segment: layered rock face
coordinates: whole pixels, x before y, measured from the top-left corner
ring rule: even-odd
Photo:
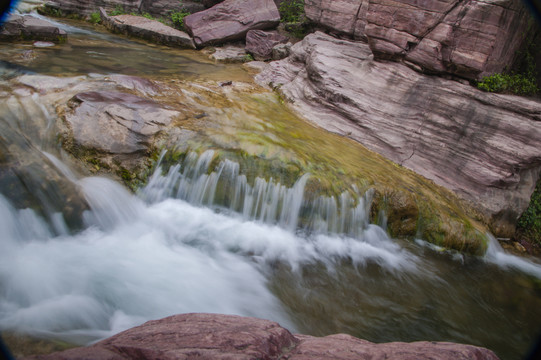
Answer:
[[[404,0],[342,0],[338,1],[322,0],[306,0],[305,10],[308,18],[315,22],[340,33],[346,34],[354,38],[367,40],[375,56],[381,58],[401,59],[418,67],[427,72],[453,74],[470,79],[478,79],[485,75],[502,71],[513,62],[516,51],[520,48],[531,22],[530,15],[519,0],[493,0],[489,1],[473,0],[464,1],[454,0],[432,1]]]
[[[126,331],[89,347],[73,349],[49,355],[32,357],[32,359],[106,359],[110,360],[133,359],[233,359],[240,360],[263,359],[317,360],[380,359],[394,358],[409,359],[444,359],[463,360],[469,359],[486,360],[498,360],[497,356],[489,350],[475,346],[438,342],[392,343],[376,344],[343,334],[333,335],[321,338],[303,335],[293,335],[277,323],[266,320],[236,316],[213,314],[184,314],[148,322],[138,327]]]
[[[280,19],[280,15],[276,6],[273,0],[256,0],[252,1],[234,0],[227,0],[209,9],[187,16],[184,20],[184,24],[188,31],[193,37],[195,44],[199,47],[205,46],[211,44],[217,44],[229,41],[244,39],[249,30],[258,30],[272,28],[278,25]]]
[[[541,168],[541,104],[519,97],[486,93],[458,82],[421,74],[400,63],[374,61],[369,46],[361,42],[341,40],[316,32],[291,48],[292,54],[288,59],[272,63],[256,78],[258,82],[276,87],[305,118],[328,130],[350,137],[372,150],[452,190],[469,201],[487,216],[487,221],[496,236],[507,237],[512,236],[516,220],[527,206]]]

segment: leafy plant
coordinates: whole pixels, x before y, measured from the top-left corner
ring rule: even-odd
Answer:
[[[527,238],[541,245],[541,180],[539,180],[537,184],[536,188],[531,198],[529,206],[525,212],[521,216],[518,223],[518,228],[519,232],[523,234]]]
[[[482,90],[489,92],[504,93],[508,93],[520,95],[533,95],[538,93],[539,91],[535,77],[521,74],[513,74],[515,75],[497,73],[489,76],[483,77],[482,80],[477,83],[477,87]]]
[[[184,18],[189,15],[190,15],[190,13],[184,9],[179,10],[181,11],[175,11],[171,13],[170,17],[174,27],[181,30],[184,30]]]
[[[110,16],[115,16],[119,15],[126,14],[125,10],[119,5],[118,4],[112,12],[111,10]]]
[[[304,0],[286,0],[281,3],[279,7],[279,11],[281,16],[281,22],[291,23],[298,22],[301,20],[301,17],[304,13]]]
[[[94,12],[90,14],[90,16],[89,21],[94,24],[99,24],[101,21],[101,17],[99,13],[100,12]]]

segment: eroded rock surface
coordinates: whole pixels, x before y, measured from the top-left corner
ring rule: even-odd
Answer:
[[[78,94],[71,99],[71,106],[74,111],[66,113],[66,121],[73,134],[73,141],[82,147],[117,154],[122,153],[127,154],[147,150],[150,138],[171,122],[174,117],[178,116],[178,112],[166,109],[161,105],[150,100],[126,93],[106,91],[98,92],[93,91]]]
[[[183,314],[145,323],[88,347],[74,349],[48,355],[31,357],[31,359],[106,359],[110,360],[131,359],[235,359],[239,360],[266,359],[314,360],[381,359],[391,358],[412,359],[495,360],[499,358],[491,351],[476,346],[439,342],[392,343],[376,344],[344,334],[333,335],[321,338],[303,335],[294,335],[277,323],[260,319],[228,315],[212,314]]]
[[[276,6],[273,0],[255,0],[251,1],[235,0],[227,0],[209,9],[188,16],[184,18],[184,24],[188,31],[193,37],[195,44],[200,47],[212,44],[218,44],[233,40],[244,39],[249,30],[274,28],[280,22],[280,15]]]
[[[121,33],[136,37],[171,46],[175,46],[194,49],[195,46],[190,36],[184,32],[168,26],[158,21],[139,16],[127,15],[107,16],[105,9],[100,9],[100,14],[103,22],[107,28],[116,33]]]
[[[0,40],[8,41],[23,40],[34,40],[58,42],[63,42],[67,40],[67,33],[53,24],[45,20],[29,15],[12,15],[0,28]]]
[[[292,47],[292,55],[287,59],[273,63],[255,78],[260,82],[279,88],[281,92],[305,118],[328,130],[353,138],[367,147],[455,192],[468,200],[487,216],[491,229],[497,236],[508,237],[513,234],[516,220],[527,206],[541,168],[541,103],[518,97],[485,93],[461,83],[421,74],[399,63],[374,61],[369,46],[360,42],[338,40],[322,33],[314,33]]]
[[[356,39],[366,39],[375,55],[382,58],[402,59],[415,65],[428,72],[441,73],[449,73],[472,79],[477,79],[488,74],[502,71],[513,62],[513,58],[523,42],[529,27],[531,16],[519,0],[471,1],[448,0],[440,1],[394,0],[342,0],[338,1],[324,0],[307,0],[305,7],[306,14],[309,19],[334,31],[352,36]]]

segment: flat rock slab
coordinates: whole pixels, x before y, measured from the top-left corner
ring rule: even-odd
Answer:
[[[193,37],[195,43],[199,48],[208,45],[215,45],[234,40],[244,39],[249,30],[274,28],[279,24],[280,19],[280,15],[276,6],[273,0],[254,0],[250,1],[240,0],[226,0],[209,9],[190,15],[184,18],[184,24],[188,31]]]
[[[240,46],[231,45],[229,46],[225,46],[216,48],[212,54],[210,54],[209,58],[217,62],[226,63],[242,63],[246,61],[247,54],[244,47]]]
[[[370,48],[364,43],[337,39],[319,32],[309,35],[291,48],[292,53],[287,59],[271,63],[256,79],[259,83],[278,87],[280,91],[305,118],[328,130],[353,138],[368,148],[418,173],[455,192],[471,202],[486,216],[494,234],[499,237],[513,236],[516,220],[527,207],[541,168],[541,103],[515,96],[486,93],[458,82],[421,74],[400,63],[374,61]]]
[[[145,18],[141,16],[127,15],[108,16],[103,9],[100,9],[101,18],[106,27],[111,31],[147,40],[153,42],[170,46],[178,46],[178,47],[195,49],[195,45],[190,36],[186,33],[168,26],[158,21]]]
[[[333,335],[321,338],[303,335],[294,335],[277,323],[267,320],[229,315],[211,314],[183,314],[149,322],[121,333],[88,347],[78,348],[43,356],[30,357],[30,359],[93,359],[97,360],[154,359],[178,360],[197,359],[227,359],[244,360],[263,359],[316,360],[337,360],[410,359],[423,360],[433,359],[472,360],[498,360],[492,351],[475,346],[438,342],[392,343],[376,344],[343,334]]]
[[[29,15],[13,15],[0,27],[0,40],[9,41],[23,40],[44,41],[48,41],[58,43],[67,41],[67,33],[53,24],[45,20]]]
[[[166,109],[161,105],[151,100],[130,94],[120,92],[104,91],[98,92],[93,91],[76,94],[70,101],[71,110],[66,114],[65,119],[73,134],[73,141],[82,147],[115,154],[128,154],[148,149],[150,138],[172,122],[174,117],[179,115],[177,111]]]

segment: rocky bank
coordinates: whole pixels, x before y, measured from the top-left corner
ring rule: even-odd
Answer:
[[[266,320],[229,315],[209,314],[183,314],[148,322],[87,347],[78,348],[43,356],[37,356],[25,358],[38,360],[57,359],[70,360],[91,358],[96,360],[147,359],[187,360],[192,359],[224,359],[251,360],[255,359],[324,360],[365,360],[397,358],[406,359],[498,360],[497,356],[488,349],[468,345],[440,342],[389,343],[377,344],[344,334],[331,335],[321,338],[303,335],[294,335],[277,323]]]

